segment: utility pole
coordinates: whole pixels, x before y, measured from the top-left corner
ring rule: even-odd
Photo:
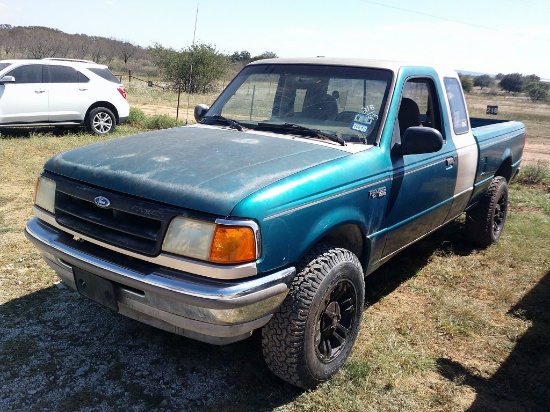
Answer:
[[[193,49],[194,51],[196,33],[198,17],[199,7],[199,3],[197,3],[196,14],[194,29],[193,39],[191,51],[189,82],[189,84],[187,94],[187,110],[186,125],[188,124],[189,110],[190,101],[191,85],[192,78],[193,64]]]

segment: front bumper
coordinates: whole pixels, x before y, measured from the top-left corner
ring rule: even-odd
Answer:
[[[88,242],[83,242],[35,217],[28,222],[25,231],[27,238],[40,250],[49,266],[53,268],[66,285],[76,290],[74,271],[79,270],[94,275],[110,282],[114,288],[116,304],[119,313],[147,324],[185,336],[210,343],[221,344],[242,340],[269,321],[273,313],[280,305],[288,292],[288,286],[295,274],[295,267],[290,267],[271,274],[236,280],[216,280],[156,265],[99,247]]]

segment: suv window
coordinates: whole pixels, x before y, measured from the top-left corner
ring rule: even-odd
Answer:
[[[22,66],[16,68],[5,74],[11,76],[15,77],[15,83],[42,83],[43,76],[42,73],[42,64],[31,64]]]
[[[13,63],[0,63],[0,71],[11,65]]]
[[[105,68],[92,68],[88,67],[88,71],[89,70],[94,73],[106,80],[120,85],[120,81],[109,69]]]
[[[49,77],[49,83],[84,83],[89,81],[89,79],[81,73],[72,67],[52,65],[53,66],[46,66]]]

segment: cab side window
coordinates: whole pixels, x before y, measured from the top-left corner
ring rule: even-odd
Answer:
[[[9,76],[14,76],[16,84],[31,83],[43,83],[43,65],[39,64],[30,64],[15,68],[5,75]]]
[[[404,86],[398,116],[399,136],[402,138],[407,128],[414,126],[432,127],[442,132],[441,112],[438,104],[435,104],[439,101],[433,79],[429,78],[412,78],[407,81]]]

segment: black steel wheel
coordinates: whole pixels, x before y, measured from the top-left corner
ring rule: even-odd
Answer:
[[[345,348],[352,334],[354,327],[357,309],[357,294],[352,283],[348,281],[341,281],[334,286],[320,306],[321,310],[314,334],[314,344],[317,357],[322,363],[329,363],[336,359]]]
[[[364,304],[364,276],[360,262],[354,254],[348,250],[327,245],[318,245],[306,256],[298,268],[299,272],[293,281],[290,291],[282,305],[262,331],[262,344],[264,357],[269,368],[278,376],[293,385],[307,389],[312,388],[329,379],[342,367],[349,355],[357,336]]]

